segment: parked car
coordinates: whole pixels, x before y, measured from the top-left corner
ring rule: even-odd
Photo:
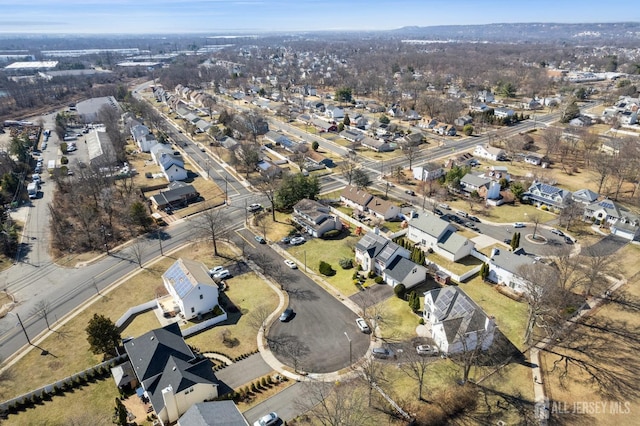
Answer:
[[[297,269],[297,264],[291,260],[287,259],[283,261],[289,268],[293,269]]]
[[[468,214],[466,212],[460,210],[456,211],[456,213],[459,217],[460,216],[464,218],[467,218],[468,216]]]
[[[275,425],[278,420],[279,420],[278,415],[274,412],[272,412],[268,414],[263,416],[258,420],[254,422],[254,426],[270,426]]]
[[[283,243],[288,244],[290,242],[291,238],[292,237],[286,236],[281,239],[282,244]]]
[[[356,324],[362,333],[369,333],[370,331],[370,329],[368,325],[364,319],[360,317],[359,316],[356,320]]]
[[[281,315],[279,318],[279,319],[281,322],[285,322],[289,320],[292,317],[293,313],[293,309],[291,308],[287,308]]]
[[[513,228],[523,228],[527,226],[523,223],[519,222],[515,222],[513,226],[515,227]]]
[[[218,272],[213,275],[212,278],[215,280],[221,280],[227,278],[231,276],[230,272],[228,270],[224,269],[224,270]]]
[[[438,355],[439,351],[437,347],[436,346],[426,345],[420,345],[416,347],[417,354],[422,355],[429,355],[434,356]]]
[[[440,210],[439,209],[435,209],[434,212],[435,214],[439,216],[443,216],[443,212]]]
[[[472,221],[478,223],[482,222],[480,220],[480,219],[474,216],[469,215],[467,218]]]
[[[289,244],[294,245],[298,245],[302,244],[306,241],[305,238],[300,236],[301,237],[295,237],[290,240]]]
[[[556,230],[555,228],[551,230],[551,233],[559,236],[563,237],[565,236],[563,232],[561,230],[557,229]]]
[[[256,235],[254,238],[256,242],[258,242],[260,244],[266,244],[266,239],[261,236]]]
[[[569,236],[565,236],[565,243],[568,244],[574,244],[574,240],[570,237]]]
[[[258,211],[262,209],[262,206],[259,204],[255,203],[248,205],[247,210],[250,212],[254,212]]]
[[[415,196],[415,192],[412,190],[405,190],[405,193],[411,196]]]
[[[382,359],[386,359],[391,357],[392,353],[389,349],[383,348],[377,347],[379,348],[373,348],[372,351],[372,356],[376,358]]]
[[[513,240],[510,239],[504,239],[503,242],[508,245],[511,245],[511,241]]]
[[[224,270],[225,268],[222,266],[216,266],[208,270],[210,276],[212,276]]]
[[[438,208],[445,210],[451,210],[450,206],[448,204],[442,203],[440,204],[438,204]]]

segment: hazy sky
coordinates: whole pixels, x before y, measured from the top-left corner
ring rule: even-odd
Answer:
[[[455,25],[523,22],[555,22],[566,23],[621,22],[640,21],[640,9],[638,1],[620,0],[614,2],[598,0],[329,0],[0,0],[0,33],[197,33],[281,31],[329,30],[382,30],[410,26]]]

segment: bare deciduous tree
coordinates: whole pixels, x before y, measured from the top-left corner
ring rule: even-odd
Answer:
[[[268,318],[272,313],[270,309],[265,305],[259,305],[250,312],[248,317],[248,321],[249,325],[259,330],[265,331],[267,323],[266,322]]]
[[[30,313],[35,316],[41,319],[44,319],[48,329],[51,330],[49,320],[49,316],[52,310],[52,306],[48,300],[39,300],[33,308]]]
[[[368,408],[366,403],[367,399],[362,388],[357,385],[359,381],[353,381],[336,384],[325,382],[312,382],[306,385],[304,395],[297,401],[297,405],[311,416],[323,426],[359,426],[369,424],[373,421],[373,412]]]
[[[418,385],[418,399],[422,401],[423,399],[423,393],[427,378],[427,372],[428,368],[431,363],[431,359],[429,357],[418,354],[415,350],[406,352],[406,360],[399,364],[400,369],[408,376],[416,381]]]
[[[226,236],[227,232],[227,218],[222,214],[221,210],[212,208],[211,206],[207,206],[207,208],[199,215],[197,219],[193,221],[193,228],[196,238],[201,238],[211,240],[214,250],[214,255],[219,256],[217,245],[218,241]]]

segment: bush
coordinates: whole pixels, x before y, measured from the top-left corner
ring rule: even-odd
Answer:
[[[382,284],[383,282],[383,278],[380,276],[376,277],[375,276],[374,282],[377,284]]]
[[[354,272],[353,276],[352,274],[352,279],[357,281],[359,276],[358,272]]]
[[[368,278],[372,279],[372,277],[373,279],[376,275],[374,271],[370,271],[368,274]]]
[[[397,297],[404,300],[405,298],[406,288],[404,284],[400,283],[394,287],[394,292]]]
[[[543,205],[539,208],[544,211],[548,211],[548,207],[545,205]]]
[[[60,160],[60,163],[64,165],[68,164],[69,163],[69,159],[65,156],[62,156]]]
[[[342,230],[333,229],[324,233],[321,238],[326,240],[335,239],[339,237],[342,233]]]
[[[425,321],[424,322],[424,318],[420,318],[419,320],[419,324],[422,325],[424,325]]]
[[[336,274],[336,272],[329,263],[328,263],[324,261],[320,261],[319,266],[319,272],[324,275],[327,276],[332,276]]]
[[[353,260],[350,258],[341,258],[339,261],[339,265],[344,269],[349,269],[353,268]]]

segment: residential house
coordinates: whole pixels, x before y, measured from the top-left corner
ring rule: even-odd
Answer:
[[[369,102],[366,104],[366,108],[369,112],[373,113],[377,113],[384,112],[385,110],[384,106],[381,105],[374,102]]]
[[[368,212],[383,220],[390,220],[396,218],[399,214],[401,210],[396,204],[388,200],[384,200],[377,196],[373,196],[371,200],[366,204],[366,208]]]
[[[272,178],[281,176],[284,170],[280,166],[274,162],[270,160],[265,158],[260,161],[256,164],[256,170],[263,176]]]
[[[505,285],[518,292],[522,293],[526,293],[530,287],[526,280],[522,277],[521,268],[525,265],[533,265],[537,263],[532,257],[527,256],[525,251],[520,248],[513,252],[495,248],[492,250],[488,265],[489,269],[488,280],[497,284]]]
[[[491,108],[484,103],[472,103],[469,108],[470,112],[481,113],[487,112],[491,110]]]
[[[185,206],[190,202],[198,199],[200,195],[192,185],[180,181],[170,182],[168,189],[150,197],[151,202],[154,207],[159,210],[178,207]]]
[[[229,399],[225,401],[213,401],[198,403],[190,407],[178,420],[177,426],[250,426],[246,419],[239,410],[235,403]]]
[[[494,109],[494,115],[498,118],[508,118],[514,116],[515,112],[511,109],[505,108],[506,107],[502,107]]]
[[[367,118],[361,114],[357,114],[352,118],[350,118],[350,126],[361,130],[365,130],[369,127],[369,123]]]
[[[130,132],[134,141],[138,146],[142,152],[149,152],[151,147],[159,142],[152,136],[148,127],[141,124],[135,121],[132,121],[130,129]]]
[[[201,262],[179,258],[176,262],[173,263],[162,276],[163,283],[166,290],[173,299],[174,307],[176,307],[175,312],[180,314],[186,320],[190,320],[212,311],[218,304],[218,286],[209,275],[207,267]]]
[[[361,265],[363,270],[367,272],[373,272],[381,276],[386,283],[393,287],[400,283],[404,284],[407,289],[426,280],[427,269],[423,266],[417,264],[409,260],[410,252],[406,249],[389,240],[373,231],[364,235],[357,243],[355,249],[355,254],[356,262]]]
[[[361,140],[365,138],[365,136],[362,132],[354,130],[353,130],[346,129],[339,133],[339,136],[353,143],[357,143],[361,142]]]
[[[432,119],[427,123],[426,128],[429,129],[433,130],[438,124],[438,121],[436,119]]]
[[[474,351],[478,346],[484,351],[490,348],[493,342],[496,326],[494,318],[489,316],[468,296],[457,286],[448,286],[431,290],[425,293],[423,317],[426,323],[430,325],[432,336],[441,353],[446,354],[451,354]]]
[[[638,111],[624,111],[618,114],[618,120],[620,124],[625,125],[632,125],[638,123]]]
[[[467,193],[471,193],[475,191],[479,193],[482,188],[488,189],[492,181],[492,179],[470,173],[468,173],[460,179],[460,186],[463,191]]]
[[[591,125],[593,120],[589,117],[582,115],[581,115],[571,120],[570,120],[568,124],[573,127],[586,127]]]
[[[344,118],[344,110],[342,107],[334,106],[327,106],[324,113],[326,117],[327,117],[332,120],[340,120]]]
[[[338,128],[336,124],[332,123],[316,118],[315,118],[311,120],[311,124],[320,132],[337,132]]]
[[[535,110],[540,109],[543,107],[542,106],[538,100],[531,98],[523,98],[522,102],[521,103],[521,108],[527,110]]]
[[[421,119],[421,115],[411,108],[410,110],[406,111],[403,116],[402,119],[406,121],[417,121]]]
[[[473,122],[473,118],[469,115],[464,115],[454,120],[454,125],[458,126],[459,127],[463,127],[468,124],[470,124]]]
[[[437,179],[443,175],[444,175],[444,170],[442,166],[436,163],[432,162],[428,162],[421,166],[415,167],[413,169],[413,175],[415,179],[423,181],[427,181]]]
[[[286,150],[290,152],[294,153],[298,152],[299,147],[298,143],[290,140],[289,138],[282,134],[274,131],[269,131],[264,135],[265,139],[273,143],[282,147]]]
[[[571,195],[571,192],[554,186],[535,181],[534,181],[528,190],[523,196],[523,200],[529,200],[538,207],[544,206],[555,209],[561,209],[565,207],[568,199]]]
[[[499,181],[505,178],[507,182],[511,182],[510,175],[508,172],[508,168],[504,166],[491,166],[489,171],[485,172],[481,176],[495,181]]]
[[[218,397],[218,381],[213,372],[213,366],[210,360],[197,358],[183,339],[178,323],[173,323],[165,327],[153,330],[123,344],[137,379],[149,400],[161,425],[168,425],[174,423],[191,407],[195,404],[214,399]]]
[[[543,165],[545,156],[542,154],[533,153],[529,153],[525,155],[524,160],[526,163],[538,166]]]
[[[303,114],[305,113],[298,115],[296,118],[296,120],[306,125],[311,124],[312,121],[312,117],[308,114]]]
[[[420,144],[425,141],[425,137],[423,133],[419,131],[415,132],[413,132],[408,134],[404,136],[400,139],[400,143],[404,145],[410,145],[415,146]]]
[[[226,149],[230,150],[234,150],[238,147],[240,146],[240,142],[239,142],[235,139],[229,136],[223,136],[219,141],[220,145]]]
[[[403,113],[400,107],[396,106],[393,106],[387,110],[387,114],[392,117],[397,118],[402,117],[403,115]]]
[[[305,154],[305,161],[312,163],[316,165],[321,166],[319,169],[326,168],[332,168],[336,167],[336,166],[332,159],[323,155],[318,152],[310,150]]]
[[[411,241],[419,245],[422,250],[427,251],[430,249],[434,252],[450,261],[457,261],[471,254],[475,246],[474,242],[456,233],[455,226],[435,215],[430,213],[425,212],[413,215],[408,222],[408,227],[407,238]]]
[[[593,221],[601,226],[609,229],[612,235],[616,235],[624,238],[628,240],[636,240],[640,234],[640,219],[638,215],[629,211],[621,205],[609,199],[605,199],[598,202],[595,202],[585,207],[583,217],[584,219]]]
[[[370,149],[376,152],[387,152],[394,151],[394,149],[390,143],[383,140],[371,138],[366,136],[360,142],[362,146]]]
[[[496,147],[493,147],[487,144],[488,145],[477,145],[473,153],[474,156],[487,159],[494,161],[502,160],[506,158],[506,154],[504,150]]]
[[[168,145],[158,144],[151,148],[151,154],[153,159],[160,167],[166,179],[170,182],[188,179],[188,174],[184,166],[184,160],[180,154],[173,151]]]
[[[483,103],[491,103],[495,101],[495,98],[491,91],[487,90],[483,90],[478,92],[477,97],[476,95],[477,100]]]
[[[303,199],[294,205],[293,211],[292,220],[299,225],[309,234],[315,237],[321,237],[327,232],[335,229],[339,230],[342,229],[342,222],[334,215],[330,214],[330,208],[316,201],[308,199]]]
[[[371,200],[374,196],[369,193],[352,185],[347,185],[342,191],[340,197],[340,201],[349,207],[357,209],[361,211],[366,211],[366,206]]]
[[[599,195],[593,191],[586,189],[581,189],[572,193],[571,197],[574,202],[577,202],[582,204],[589,205],[593,203],[598,199]]]

